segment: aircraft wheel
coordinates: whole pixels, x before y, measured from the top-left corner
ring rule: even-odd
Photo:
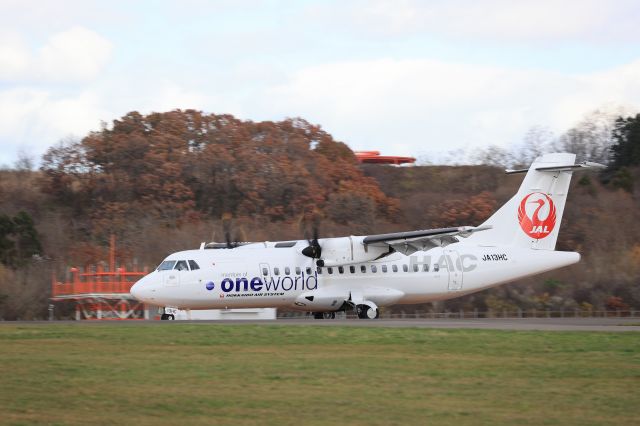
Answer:
[[[175,320],[175,316],[172,314],[168,314],[167,319],[168,320]]]
[[[324,319],[324,313],[320,312],[321,313],[313,313],[314,319]]]
[[[323,319],[335,319],[335,312],[325,312],[321,315],[323,315]]]
[[[365,319],[367,318],[366,311],[369,309],[367,305],[357,305],[356,308],[356,313],[359,319]]]
[[[367,305],[361,304],[363,305],[358,305],[356,308],[356,313],[359,319],[375,319],[379,317],[379,310],[371,307]]]
[[[161,316],[161,320],[167,320],[168,318],[167,319],[168,315],[166,314],[162,314]]]

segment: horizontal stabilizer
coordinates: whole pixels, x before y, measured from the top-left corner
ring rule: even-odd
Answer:
[[[537,167],[533,170],[544,172],[571,171],[578,171],[586,169],[597,169],[595,168],[603,169],[607,167],[602,164],[593,162],[589,162],[585,161],[585,162],[577,164],[570,165],[566,165],[543,167]],[[505,174],[510,174],[525,173],[529,171],[529,167],[525,169],[509,169],[505,170]]]

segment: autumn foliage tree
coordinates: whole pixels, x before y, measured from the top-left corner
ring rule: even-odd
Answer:
[[[482,223],[494,213],[496,209],[496,201],[489,192],[486,191],[464,200],[460,199],[448,200],[437,206],[439,213],[433,212],[438,218],[438,225],[444,227],[465,225],[469,224],[478,225]]]
[[[145,115],[132,112],[75,143],[69,143],[52,148],[44,157],[42,189],[62,201],[87,209],[93,232],[125,232],[132,217],[143,216],[166,226],[176,226],[205,217],[219,218],[227,212],[237,217],[265,218],[270,221],[286,221],[295,219],[311,206],[316,209],[330,211],[329,215],[339,222],[347,222],[362,218],[351,207],[349,215],[336,213],[342,204],[362,206],[368,220],[393,217],[397,204],[382,192],[374,179],[364,176],[358,167],[352,151],[320,128],[301,119],[289,119],[279,122],[262,122],[242,121],[230,115],[207,115],[194,110],[164,112]]]

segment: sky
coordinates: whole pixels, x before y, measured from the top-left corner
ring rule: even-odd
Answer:
[[[381,150],[383,154],[423,156],[467,147],[508,146],[519,143],[531,127],[544,127],[558,135],[575,125],[584,115],[596,109],[624,108],[640,112],[640,3],[636,0],[464,0],[222,1],[184,0],[178,1],[0,0],[0,165],[12,165],[20,155],[37,159],[50,147],[66,138],[80,138],[131,111],[146,113],[192,108],[215,114],[230,113],[242,119],[257,121],[301,117],[319,126],[355,150]]]

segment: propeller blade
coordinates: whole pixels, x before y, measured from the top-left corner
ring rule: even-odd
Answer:
[[[309,245],[302,250],[302,254],[313,259],[318,259],[319,263],[321,261],[322,249],[319,243],[319,234],[320,214],[315,210],[305,213],[301,222],[301,226],[304,233],[304,237],[307,238]],[[311,238],[309,238],[309,228],[311,228]]]
[[[229,212],[222,215],[222,224],[224,235],[225,240],[227,248],[230,249],[236,247],[237,243],[233,241],[231,236],[232,222],[232,216]]]

